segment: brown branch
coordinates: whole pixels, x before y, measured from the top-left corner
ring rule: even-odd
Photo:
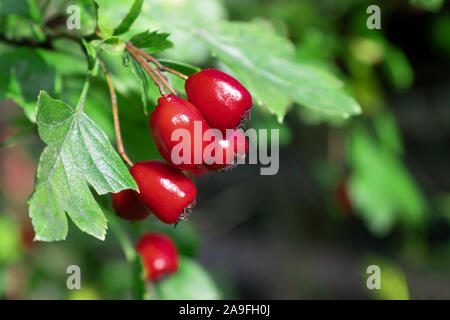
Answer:
[[[154,63],[157,67],[163,71],[165,71],[173,74],[185,80],[189,79],[188,78],[188,76],[180,72],[169,67],[165,66],[162,64],[155,58],[144,51],[136,47],[134,47],[137,52],[145,58],[150,61]]]
[[[158,87],[160,92],[162,96],[167,96],[164,85],[163,84],[153,71],[149,64],[148,65],[147,61],[134,51],[128,42],[126,42],[127,51],[133,56],[135,60],[139,62],[139,63],[145,70],[149,75]]]
[[[118,151],[121,156],[125,162],[131,166],[133,166],[133,162],[129,158],[126,153],[124,148],[122,139],[121,134],[118,109],[117,102],[117,97],[112,83],[111,78],[102,60],[99,58],[100,65],[102,69],[106,79],[110,93],[112,106],[114,123],[115,132],[117,141]]]
[[[174,95],[178,96],[178,94],[176,91],[164,75],[163,75],[159,69],[153,67],[152,65],[148,64],[147,63],[148,66],[152,71],[163,83]],[[136,49],[139,49],[130,43],[129,42],[128,48],[133,51],[142,58],[146,58],[144,57],[142,57]],[[148,62],[147,60],[146,63]]]
[[[155,64],[160,70],[169,72],[185,80],[187,80],[188,76],[178,71],[171,68],[167,67],[162,64],[155,58],[139,48],[133,45],[132,43],[128,42],[129,44],[137,53]]]

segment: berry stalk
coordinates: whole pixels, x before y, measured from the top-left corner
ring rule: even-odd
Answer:
[[[152,71],[164,84],[174,95],[178,96],[178,94],[176,91],[167,79],[161,72],[159,69],[153,67],[152,65],[148,64],[148,66]],[[141,53],[147,54],[145,52],[131,44],[131,42],[128,42],[129,46],[130,49],[134,51],[138,55],[146,60],[146,63],[148,63],[148,59]],[[157,61],[156,59],[152,57],[153,59]]]
[[[100,66],[105,76],[106,81],[109,89],[111,99],[113,115],[114,125],[118,149],[119,153],[123,159],[128,165],[133,166],[133,163],[126,154],[121,135],[118,108],[117,102],[117,98],[114,87],[112,83],[110,75],[101,59],[99,59]]]
[[[133,50],[133,48],[127,42],[127,50],[133,57],[144,69],[147,73],[152,79],[158,87],[160,92],[162,96],[167,96],[164,85],[154,71],[155,71],[155,69],[149,65],[145,59]]]
[[[139,48],[134,46],[132,43],[128,42],[129,46],[137,53],[145,58],[149,61],[153,62],[160,70],[168,72],[173,74],[187,81],[188,77],[188,76],[180,72],[169,67],[167,67],[162,64],[155,58],[149,54]]]

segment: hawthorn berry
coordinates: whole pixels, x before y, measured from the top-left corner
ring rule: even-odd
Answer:
[[[244,159],[248,150],[248,143],[243,133],[239,130],[234,130],[232,135],[227,136],[226,138],[218,141],[217,144],[218,146],[217,151],[221,150],[217,155],[214,149],[212,163],[207,164],[208,169],[215,171],[215,170],[224,169],[228,167],[233,168],[236,163],[236,158]]]
[[[194,179],[197,178],[199,178],[208,174],[208,169],[204,166],[201,167],[192,169],[191,169],[187,171],[188,176],[189,176]]]
[[[125,220],[133,221],[137,221],[145,219],[150,213],[141,203],[138,198],[138,194],[135,190],[127,189],[112,195],[112,204],[115,211],[118,216]]]
[[[167,275],[175,273],[178,269],[179,261],[179,254],[176,246],[173,240],[166,234],[159,232],[143,234],[136,245],[136,250],[141,256],[145,271],[147,281],[157,281]]]
[[[152,136],[160,153],[169,164],[180,169],[186,170],[199,167],[203,162],[203,152],[205,145],[202,138],[205,131],[210,129],[210,127],[201,113],[194,105],[187,101],[170,94],[169,95],[158,99],[158,104],[150,116],[149,123]],[[180,161],[185,157],[189,160],[175,164],[172,160],[172,149],[181,142],[172,140],[172,133],[177,129],[186,129],[190,134],[190,155],[184,155],[182,149],[179,153]],[[201,125],[201,131],[197,137],[194,132],[195,122],[198,121],[196,125]],[[199,151],[197,157],[199,161],[196,161],[195,154],[195,150]],[[197,149],[196,146],[201,146]]]
[[[130,171],[138,186],[140,191],[138,196],[142,204],[146,207],[162,221],[169,224],[177,222],[181,215],[186,216],[194,205],[197,192],[196,187],[190,179],[179,170],[159,160],[152,160],[148,161],[135,163]]]
[[[342,178],[335,187],[334,190],[334,197],[338,208],[343,212],[348,214],[352,214],[353,212],[353,207],[351,199],[348,190],[348,186],[347,179],[343,178]]]
[[[188,100],[198,108],[205,118],[211,127],[219,129],[223,132],[227,129],[234,129],[244,120],[248,118],[250,110],[252,106],[252,99],[251,95],[245,87],[234,78],[227,74],[216,69],[204,69],[188,77],[185,83],[185,87]]]

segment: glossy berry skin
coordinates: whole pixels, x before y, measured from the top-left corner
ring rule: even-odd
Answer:
[[[234,130],[232,135],[223,139],[218,141],[218,146],[222,151],[216,155],[212,154],[216,157],[213,159],[213,163],[207,164],[208,168],[213,171],[218,170],[224,168],[228,166],[234,166],[236,162],[236,158],[245,159],[246,155],[248,151],[248,143],[243,133],[239,130]]]
[[[138,198],[138,194],[135,190],[127,189],[112,195],[112,204],[115,211],[118,216],[125,220],[132,221],[137,221],[145,219],[150,213],[141,203]]]
[[[179,254],[175,244],[171,238],[163,233],[158,232],[143,234],[136,245],[136,250],[141,256],[145,271],[147,281],[156,281],[161,280],[164,276],[175,273],[178,269],[179,263]]]
[[[190,208],[195,199],[197,192],[196,188],[192,181],[179,170],[170,166],[162,161],[156,160],[135,163],[130,171],[138,186],[140,191],[139,196],[141,203],[153,213],[162,221],[168,224],[172,224],[178,221],[181,213]]]
[[[160,153],[167,162],[173,166],[183,170],[193,169],[199,167],[203,162],[203,151],[205,144],[202,138],[205,131],[210,129],[210,127],[201,113],[196,107],[187,101],[177,97],[172,94],[158,99],[158,104],[152,113],[149,120],[151,134]],[[177,129],[186,129],[190,134],[191,141],[190,146],[191,153],[188,157],[190,163],[179,163],[175,164],[171,157],[172,151],[175,146],[180,143],[182,138],[178,141],[171,141],[172,133]],[[198,125],[201,129],[198,136],[195,135],[194,128],[196,120]],[[194,157],[196,144],[199,151],[198,160]]]
[[[211,127],[221,130],[223,133],[227,129],[235,129],[244,119],[248,118],[248,113],[252,106],[252,98],[249,92],[242,84],[232,77],[225,73],[216,69],[205,69],[192,75],[186,80],[185,85],[188,101],[195,105],[201,112]]]
[[[245,158],[248,151],[248,143],[243,133],[239,130],[235,130],[233,135],[234,143],[234,149],[235,155],[239,158]]]

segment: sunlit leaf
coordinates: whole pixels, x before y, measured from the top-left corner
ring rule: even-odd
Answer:
[[[357,102],[344,91],[342,83],[330,73],[314,66],[296,61],[293,55],[294,50],[291,44],[285,39],[268,30],[264,30],[259,24],[229,22],[207,29],[198,30],[198,33],[207,43],[214,55],[231,69],[255,97],[257,102],[265,106],[281,120],[287,112],[288,102],[292,100],[306,107],[325,113],[338,115],[345,118],[360,113],[361,109]]]
[[[350,182],[350,193],[354,206],[358,209],[369,228],[373,233],[382,236],[387,234],[397,222],[401,223],[406,226],[420,226],[425,217],[425,201],[423,195],[406,168],[397,155],[370,136],[366,128],[357,125],[351,134],[350,149],[350,160],[352,171]]]
[[[121,23],[114,31],[114,35],[119,35],[127,31],[138,17],[141,11],[142,6],[144,1],[142,0],[135,0],[130,10]]]
[[[159,298],[165,300],[191,300],[204,299],[211,300],[220,299],[221,296],[213,281],[203,268],[194,261],[183,256],[180,260],[179,270],[175,274],[170,276],[159,283],[155,284],[155,289]]]
[[[147,30],[132,37],[130,40],[134,45],[145,50],[148,53],[153,54],[164,50],[172,47],[173,45],[167,38],[169,37],[170,33],[161,33],[155,30],[151,32]]]
[[[104,194],[130,188],[137,190],[137,186],[124,164],[109,142],[105,134],[81,109],[77,110],[59,100],[54,100],[45,92],[41,92],[37,104],[37,121],[40,137],[47,145],[40,158],[35,184],[35,189],[29,200],[29,211],[36,234],[36,239],[46,241],[54,241],[66,239],[68,226],[65,211],[69,215],[73,222],[83,231],[100,239],[104,239],[106,231],[106,220],[103,213],[92,195],[89,185],[93,187],[98,194]]]

